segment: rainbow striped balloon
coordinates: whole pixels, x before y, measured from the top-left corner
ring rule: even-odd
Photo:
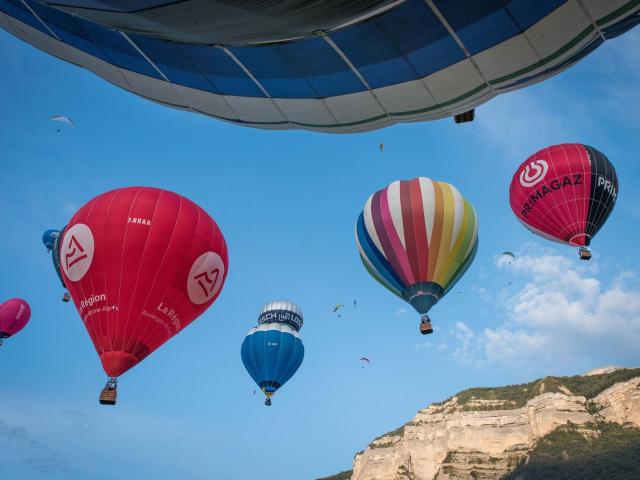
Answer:
[[[465,199],[455,187],[447,183],[420,177],[407,181],[396,181],[370,197],[358,219],[356,227],[356,240],[362,261],[369,273],[380,283],[393,293],[411,304],[420,314],[425,315],[457,282],[473,262],[478,246],[477,232],[478,226],[475,210],[469,201]]]

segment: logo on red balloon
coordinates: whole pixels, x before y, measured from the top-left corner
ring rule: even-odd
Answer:
[[[80,223],[75,225],[65,232],[60,253],[61,266],[68,279],[72,281],[77,281],[83,278],[91,265],[94,253],[94,239],[91,230],[87,225]]]
[[[224,279],[225,269],[224,264],[220,256],[214,252],[205,252],[195,260],[190,270],[187,285],[187,289],[189,297],[192,303],[200,305],[215,297],[220,290]]]
[[[526,188],[532,187],[542,181],[546,176],[548,169],[548,164],[545,160],[539,159],[530,162],[520,173],[519,180],[521,185]]]

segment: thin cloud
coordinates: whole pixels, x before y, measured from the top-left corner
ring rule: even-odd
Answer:
[[[84,435],[93,431],[94,427],[90,420],[89,416],[79,411],[70,409],[64,409],[60,411],[66,419],[69,420],[71,430],[76,434]]]
[[[67,460],[51,447],[33,438],[24,427],[16,425],[9,425],[0,419],[0,440],[4,442],[9,450],[13,450],[24,458],[24,462],[31,466],[36,471],[43,474],[54,473],[67,470],[68,464]]]

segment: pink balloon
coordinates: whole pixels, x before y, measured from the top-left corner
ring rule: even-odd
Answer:
[[[2,339],[13,335],[21,330],[26,325],[30,318],[31,314],[31,310],[29,304],[24,300],[17,298],[11,298],[0,305],[0,345]]]

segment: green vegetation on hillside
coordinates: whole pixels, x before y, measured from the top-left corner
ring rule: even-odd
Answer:
[[[527,462],[520,465],[512,472],[503,478],[503,480],[563,480],[570,479],[593,480],[636,480],[640,478],[640,429],[627,427],[612,423],[599,423],[579,426],[571,424],[557,429],[540,440],[531,453]]]
[[[350,480],[353,472],[352,470],[347,470],[349,471],[344,471],[332,476],[316,479],[319,480]]]
[[[530,400],[543,393],[556,392],[562,392],[561,387],[565,387],[573,394],[591,399],[616,383],[627,381],[640,375],[640,367],[631,369],[620,369],[610,373],[600,375],[561,377],[550,376],[524,384],[493,387],[472,388],[456,394],[458,404],[464,410],[510,409],[523,407]],[[473,405],[473,401],[495,401],[497,405],[489,406]],[[444,402],[434,404],[441,405],[452,398],[450,398]]]

